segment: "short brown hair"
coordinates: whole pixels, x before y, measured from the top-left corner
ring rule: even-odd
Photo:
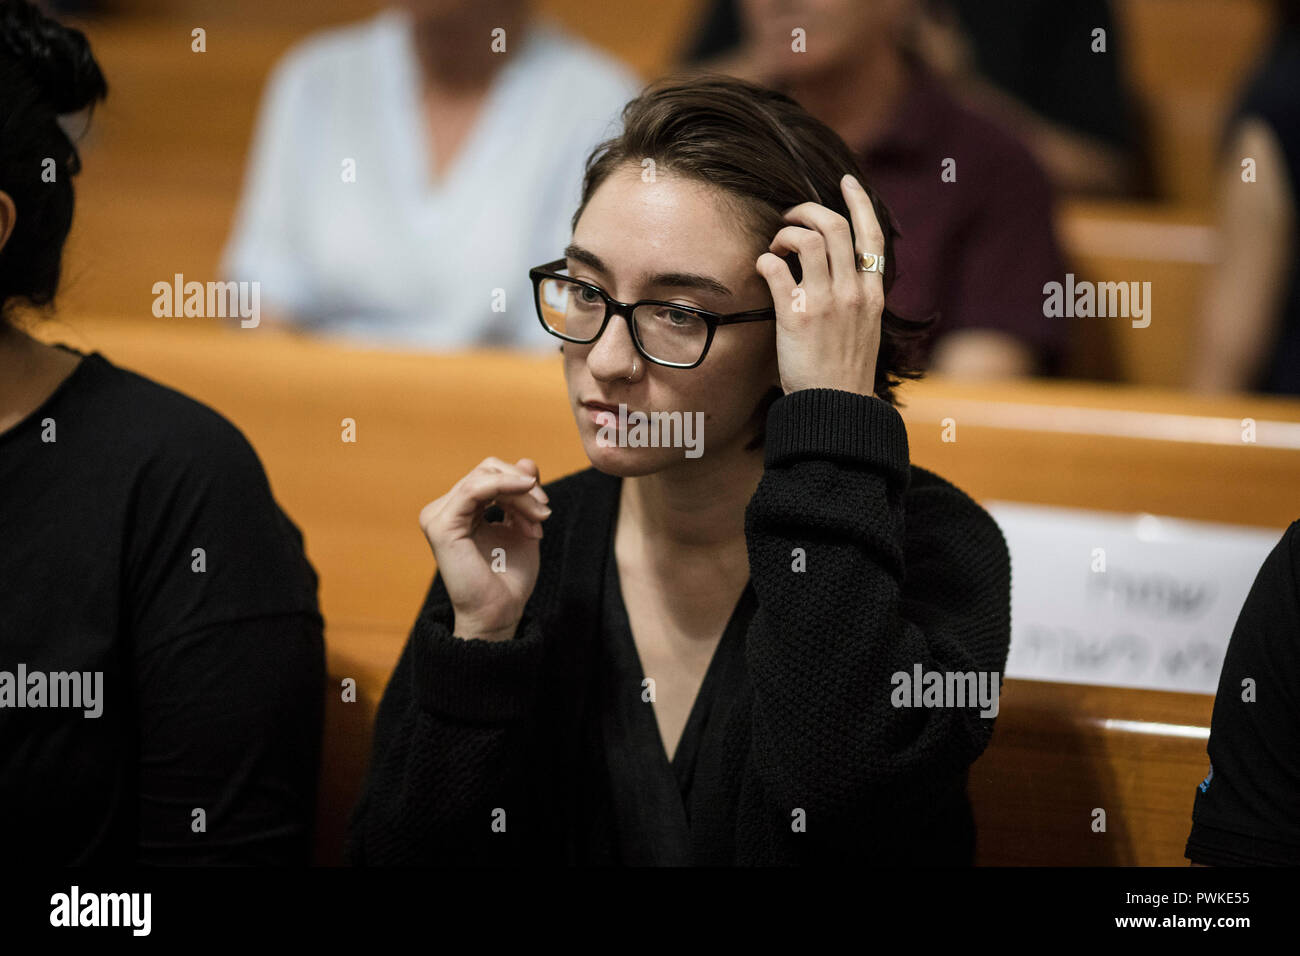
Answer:
[[[571,221],[574,227],[594,192],[617,167],[652,159],[657,167],[718,187],[735,200],[747,228],[766,240],[787,224],[781,217],[784,210],[805,201],[817,202],[850,219],[839,185],[843,174],[852,173],[867,191],[884,235],[884,288],[887,294],[897,274],[892,242],[898,233],[887,208],[870,187],[850,149],[837,134],[785,94],[725,75],[695,73],[664,77],[648,86],[622,110],[622,133],[598,145],[587,159],[580,204]],[[930,330],[935,317],[919,320],[903,319],[887,308],[884,312],[874,388],[878,397],[895,405],[893,390],[903,380],[922,377],[918,355],[920,340]],[[781,394],[775,388],[764,400],[767,406]]]

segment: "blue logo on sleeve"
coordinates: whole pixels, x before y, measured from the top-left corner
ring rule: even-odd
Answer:
[[[1209,771],[1207,775],[1199,786],[1199,790],[1203,793],[1207,792],[1214,773],[1212,764],[1210,764]]]

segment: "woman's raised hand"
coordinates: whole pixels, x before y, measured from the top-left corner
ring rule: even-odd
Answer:
[[[431,547],[455,613],[454,634],[458,637],[511,640],[538,578],[541,523],[551,514],[535,462],[525,458],[512,465],[490,456],[457,482],[445,495],[427,504],[418,519]],[[498,505],[506,515],[502,522],[488,523],[483,516],[491,505]]]
[[[789,225],[779,230],[767,251],[756,260],[756,269],[769,284],[777,315],[777,354],[782,386],[786,394],[805,388],[834,388],[873,396],[884,305],[883,273],[857,271],[857,253],[883,256],[885,240],[868,194],[850,174],[840,183],[853,223],[822,204],[807,202],[794,206],[784,214]],[[797,286],[786,262],[780,257],[796,252],[802,271],[802,280]]]

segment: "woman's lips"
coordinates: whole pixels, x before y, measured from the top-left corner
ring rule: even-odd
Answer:
[[[598,403],[584,403],[583,407],[587,410],[591,421],[598,427],[617,427],[618,419],[617,410],[609,406]]]
[[[597,426],[618,428],[618,410],[616,406],[595,402],[584,402],[583,407],[588,411],[591,421]]]

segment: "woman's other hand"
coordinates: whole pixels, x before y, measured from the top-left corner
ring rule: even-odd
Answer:
[[[466,639],[511,640],[537,580],[542,522],[551,514],[535,462],[525,458],[512,465],[490,456],[466,475],[443,496],[429,503],[421,512],[419,522],[431,546],[455,614],[453,634]],[[484,515],[490,505],[500,506],[505,516],[502,522],[486,522]]]

